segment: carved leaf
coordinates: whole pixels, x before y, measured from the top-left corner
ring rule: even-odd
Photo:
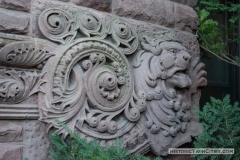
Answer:
[[[0,61],[1,65],[13,66],[13,67],[17,66],[18,67],[27,68],[36,67],[36,65],[38,69],[41,69],[48,58],[54,55],[53,51],[54,51],[56,46],[55,45],[45,41],[41,41],[37,39],[33,39],[33,41],[29,41],[17,42],[10,44],[6,46],[0,50],[1,57]]]
[[[12,70],[0,69],[0,99],[5,102],[14,103],[18,103],[25,100],[28,97],[38,92],[43,92],[41,88],[41,85],[46,82],[42,79],[44,74],[38,74],[36,71],[32,72],[20,71]]]

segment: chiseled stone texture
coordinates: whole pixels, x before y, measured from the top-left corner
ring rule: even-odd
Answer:
[[[23,141],[23,129],[22,124],[14,124],[13,122],[1,121],[0,122],[0,141],[1,143],[8,142],[19,142]]]
[[[25,122],[25,126],[24,127],[25,131],[24,138],[24,147],[23,151],[24,153],[24,157],[26,157],[30,160],[45,160],[49,159],[48,156],[49,151],[50,141],[47,136],[45,132],[45,128],[42,126],[40,125],[44,125],[39,121],[35,120],[30,120]]]
[[[171,1],[179,3],[186,5],[190,5],[189,6],[193,7],[197,4],[198,0],[169,0]]]
[[[4,9],[1,9],[0,7],[0,30],[1,32],[10,33],[8,32],[15,33],[21,33],[23,34],[28,32],[29,23],[30,19],[29,14],[21,12]]]
[[[1,144],[0,147],[0,160],[22,160],[23,156],[22,155],[23,146],[21,145],[15,145]]]
[[[165,0],[150,0],[146,1],[142,0],[114,0],[112,6],[112,13],[123,17],[131,18],[155,24],[160,25],[171,28],[175,28],[184,31],[186,31],[194,34],[197,27],[199,24],[199,20],[197,15],[195,11],[191,7],[177,3]]]
[[[195,11],[190,7],[185,5],[177,4],[179,3],[174,3],[175,15],[175,28],[183,31],[194,32],[196,31],[198,26],[199,26],[199,20],[198,16]]]
[[[105,11],[106,12],[110,11],[111,1],[113,0],[71,0],[71,2],[77,5],[78,5],[91,8],[101,11]]]
[[[174,7],[173,2],[164,0],[146,0],[148,1],[142,0],[114,0],[112,5],[113,11],[114,14],[125,17],[132,18],[139,20],[157,24],[162,25],[168,27],[174,27]]]
[[[27,13],[30,9],[31,4],[31,0],[0,0],[0,7],[3,8],[15,10],[22,11],[26,11]]]

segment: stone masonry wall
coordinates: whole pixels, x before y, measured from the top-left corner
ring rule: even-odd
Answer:
[[[140,33],[144,31],[157,31],[162,30],[159,28],[165,28],[172,31],[178,38],[182,40],[182,45],[195,56],[199,56],[199,50],[198,43],[195,37],[195,33],[198,25],[199,25],[199,20],[197,15],[193,8],[196,4],[198,0],[58,0],[0,0],[0,49],[9,43],[21,40],[28,40],[32,37],[44,37],[38,30],[37,19],[40,11],[49,7],[50,6],[57,6],[61,8],[69,8],[78,9],[78,7],[98,13],[103,12],[102,20],[106,16],[118,16],[123,17]],[[34,110],[34,112],[31,116],[27,115],[25,119],[19,119],[15,117],[7,118],[3,115],[7,113],[1,113],[6,106],[1,105],[1,100],[0,102],[0,127],[0,160],[22,160],[26,157],[30,160],[43,160],[48,159],[48,153],[49,141],[48,137],[45,133],[45,129],[42,123],[38,121],[38,112]],[[33,107],[37,108],[37,95],[33,95],[29,101],[31,101]],[[200,91],[197,91],[194,102],[197,106],[200,96]],[[27,101],[25,101],[19,105],[26,105]]]

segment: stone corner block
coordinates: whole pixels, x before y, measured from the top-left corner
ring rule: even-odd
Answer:
[[[191,32],[189,33],[194,33],[199,25],[199,19],[197,13],[191,7],[184,5],[176,3],[174,3],[175,17],[175,26],[174,28],[184,31]]]
[[[187,6],[193,7],[197,4],[198,0],[169,0],[171,1],[179,3],[185,5],[189,5]]]
[[[8,9],[11,9],[20,11],[24,11],[29,12],[31,4],[31,0],[0,0],[0,7]]]
[[[112,10],[113,14],[115,14],[119,16],[122,16],[139,20],[169,27],[174,27],[174,9],[173,2],[164,0],[149,0],[145,1],[129,0],[114,0],[112,6]]]
[[[29,29],[30,18],[29,14],[16,11],[9,10],[0,8],[0,32],[11,33],[19,33],[24,34],[22,33],[27,33]]]
[[[23,146],[21,145],[0,145],[0,160],[22,160],[23,156]]]
[[[86,7],[95,9],[101,11],[109,12],[111,7],[111,1],[113,0],[86,0],[88,1],[84,0],[69,0],[73,3],[77,5]]]

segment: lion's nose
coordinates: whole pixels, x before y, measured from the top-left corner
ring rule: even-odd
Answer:
[[[191,56],[189,55],[184,55],[183,58],[185,61],[189,60]]]

